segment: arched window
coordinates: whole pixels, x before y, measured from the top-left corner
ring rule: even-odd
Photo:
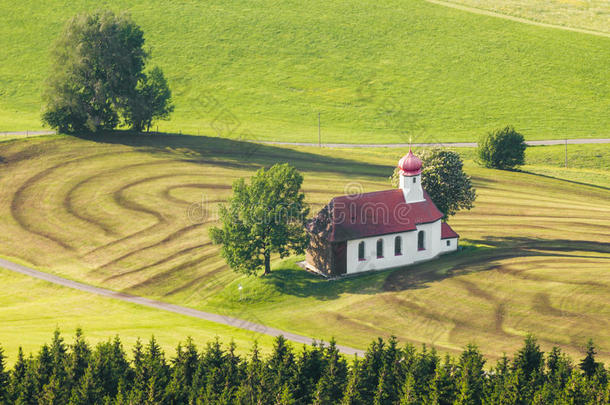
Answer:
[[[363,241],[361,241],[358,246],[358,258],[360,261],[364,261],[365,259],[365,242]]]
[[[402,255],[402,239],[400,236],[396,236],[395,239],[395,245],[394,247],[396,257],[398,255]]]
[[[425,250],[425,245],[424,240],[425,238],[424,231],[419,231],[418,234],[418,250]]]
[[[378,239],[377,242],[376,251],[377,249],[377,258],[383,258],[383,241],[382,239]]]

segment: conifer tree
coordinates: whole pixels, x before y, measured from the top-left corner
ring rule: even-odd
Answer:
[[[459,392],[457,397],[456,404],[468,404],[476,405],[481,403],[484,396],[485,381],[484,380],[484,368],[485,361],[482,355],[476,346],[469,344],[461,355],[458,370],[459,388]]]
[[[34,373],[36,380],[36,395],[38,396],[42,391],[44,386],[49,383],[51,377],[53,373],[53,360],[48,344],[43,344],[38,355],[35,360],[35,373]]]
[[[420,399],[420,393],[419,393],[415,377],[412,372],[408,372],[405,382],[402,389],[402,394],[400,402],[401,405],[411,405],[420,404],[424,402]]]
[[[279,392],[287,387],[291,388],[289,384],[293,381],[294,375],[294,371],[293,367],[294,361],[294,355],[291,348],[284,337],[280,335],[274,339],[274,345],[272,353],[267,362],[266,367],[271,379],[272,389],[277,392]]]
[[[363,373],[363,361],[356,357],[351,366],[348,376],[348,382],[341,403],[343,405],[354,405],[367,404],[364,400],[361,392],[363,388],[362,383]]]
[[[591,378],[595,374],[597,367],[597,363],[595,360],[596,350],[595,352],[595,347],[592,340],[588,339],[587,346],[586,355],[579,364],[580,369],[582,370],[584,374],[587,378]]]
[[[324,348],[323,344],[319,344],[315,342],[309,347],[304,345],[300,356],[297,358],[295,368],[295,377],[292,385],[294,386],[293,397],[298,401],[302,403],[311,403],[313,398],[314,390],[322,375],[323,371],[326,367],[326,360],[324,356]]]
[[[188,337],[184,349],[180,343],[176,350],[176,354],[175,358],[171,360],[172,366],[172,374],[166,392],[166,402],[169,404],[183,404],[188,402],[191,392],[190,390],[194,375],[197,370],[199,359],[199,355],[192,338]]]
[[[240,386],[236,394],[236,403],[241,405],[258,404],[270,403],[271,399],[269,395],[269,383],[266,379],[264,364],[260,358],[260,354],[257,342],[255,340],[252,350],[250,358],[246,368],[244,377]]]
[[[455,367],[449,355],[447,355],[444,360],[443,364],[437,367],[434,379],[432,383],[431,391],[430,395],[431,403],[437,405],[446,405],[453,404],[457,390],[455,380],[456,380],[455,371]]]
[[[402,366],[402,353],[394,336],[392,336],[388,342],[384,351],[383,360],[383,364],[379,379],[377,390],[375,394],[374,403],[379,404],[394,403],[398,402],[400,396],[399,391],[399,381],[404,381],[406,375]]]
[[[68,357],[67,372],[69,387],[78,386],[82,377],[83,377],[88,366],[89,359],[91,354],[91,350],[88,344],[84,339],[82,329],[77,328],[74,342],[71,347],[71,351]]]
[[[325,368],[322,375],[316,387],[314,398],[314,404],[335,404],[340,402],[347,383],[347,375],[348,369],[346,361],[342,358],[336,346],[336,342],[333,338],[325,349]]]
[[[164,354],[153,335],[146,348],[143,359],[143,363],[145,380],[144,382],[146,391],[146,404],[156,404],[162,401],[165,388],[169,379],[169,369],[165,360]]]
[[[24,356],[22,347],[20,346],[18,350],[18,356],[12,371],[10,374],[10,382],[9,387],[8,394],[10,401],[15,402],[20,397],[22,392],[24,388],[25,380],[27,369],[27,365],[26,360]]]
[[[0,403],[7,403],[9,399],[9,389],[10,377],[9,373],[6,369],[6,362],[2,346],[0,346]]]

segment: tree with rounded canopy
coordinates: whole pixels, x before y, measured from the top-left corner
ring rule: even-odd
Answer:
[[[167,119],[173,108],[170,101],[171,93],[160,69],[155,68],[147,75],[144,70],[149,54],[144,49],[144,34],[140,27],[126,14],[117,15],[110,11],[100,11],[90,14],[79,14],[68,21],[61,35],[55,43],[52,53],[52,67],[43,96],[44,102],[42,120],[51,127],[63,132],[95,132],[99,130],[112,130],[122,123],[138,130],[148,126],[153,119]]]
[[[511,125],[506,127],[492,131],[480,139],[477,150],[478,160],[479,164],[489,168],[509,170],[524,164],[526,145],[522,134],[518,133]]]
[[[444,215],[444,219],[454,215],[458,211],[464,209],[470,210],[474,205],[476,197],[476,190],[472,185],[470,177],[464,172],[462,158],[455,152],[439,148],[424,149],[419,155],[422,161],[422,165],[421,184],[437,207]],[[398,187],[399,183],[399,169],[395,168],[393,173],[390,178],[394,187]]]
[[[213,242],[222,245],[221,254],[233,270],[251,275],[263,268],[265,275],[270,273],[270,260],[272,254],[279,254],[283,259],[292,253],[303,254],[309,242],[309,237],[305,230],[305,222],[309,211],[304,202],[305,195],[299,191],[303,181],[302,175],[293,167],[287,164],[276,164],[267,170],[263,168],[257,171],[248,185],[243,178],[235,181],[232,187],[233,195],[229,200],[227,205],[220,205],[219,210],[220,227],[210,228],[210,236]]]

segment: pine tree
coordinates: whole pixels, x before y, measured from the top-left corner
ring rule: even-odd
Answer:
[[[314,391],[319,381],[326,366],[326,360],[324,354],[324,346],[315,342],[311,347],[304,345],[301,353],[296,362],[296,370],[294,380],[292,384],[294,387],[293,396],[299,403],[311,403],[313,399]]]
[[[421,395],[418,391],[416,380],[412,372],[408,372],[405,382],[402,388],[402,394],[400,402],[401,405],[411,405],[420,404],[424,402],[420,399]]]
[[[377,340],[371,343],[366,352],[362,364],[362,371],[361,388],[360,392],[364,401],[368,404],[372,404],[379,384],[379,377],[383,367],[384,361],[385,343],[380,337]]]
[[[265,370],[264,365],[260,358],[260,353],[258,348],[258,344],[255,340],[252,350],[249,362],[247,364],[244,377],[236,394],[236,403],[241,405],[260,404],[265,404],[271,401],[268,388],[270,384],[266,379]]]
[[[336,342],[333,338],[325,350],[325,368],[315,390],[314,400],[314,404],[335,404],[340,402],[347,383],[347,377],[348,369],[346,361],[342,358],[336,346]]]
[[[69,387],[78,387],[81,379],[83,377],[88,366],[88,362],[91,354],[91,350],[88,344],[84,339],[82,329],[77,328],[75,335],[75,340],[71,347],[71,351],[68,360],[67,368],[68,382]]]
[[[145,403],[145,393],[147,378],[146,370],[144,364],[144,350],[140,340],[138,337],[133,349],[133,369],[129,384],[130,390],[128,396],[128,402],[139,404]]]
[[[461,355],[458,369],[459,387],[459,393],[457,397],[456,404],[471,404],[476,405],[481,403],[484,396],[485,381],[484,380],[484,368],[485,361],[482,355],[476,346],[469,344]]]
[[[0,403],[7,403],[9,399],[9,391],[10,375],[6,367],[6,362],[2,346],[0,346]]]
[[[81,405],[96,404],[100,403],[103,397],[103,389],[101,384],[102,374],[99,369],[100,363],[99,357],[95,356],[94,360],[90,362],[83,376],[80,381],[79,385],[75,387],[72,394],[70,403],[74,405]]]
[[[523,348],[519,350],[513,362],[513,367],[516,368],[521,369],[526,380],[531,380],[542,374],[544,362],[542,353],[536,339],[531,335],[527,335],[524,346]]]
[[[18,354],[16,362],[10,375],[10,383],[8,393],[10,402],[16,402],[21,395],[24,388],[25,380],[27,369],[27,364],[23,352],[21,345],[18,350]]]
[[[591,378],[595,374],[597,367],[597,363],[595,360],[596,350],[595,352],[595,347],[592,340],[588,339],[587,346],[586,355],[579,364],[580,369],[582,370],[584,374],[587,378]]]
[[[48,345],[44,344],[41,348],[39,353],[35,360],[35,367],[36,389],[36,395],[39,395],[42,391],[44,386],[49,383],[51,377],[53,373],[53,359]]]
[[[562,399],[563,403],[570,404],[588,404],[592,402],[592,398],[590,390],[587,384],[587,380],[580,374],[574,369],[567,383],[565,388],[562,392]]]
[[[24,380],[20,391],[16,401],[17,404],[32,405],[36,405],[38,402],[39,394],[42,388],[39,384],[39,376],[38,361],[30,355],[30,356],[26,361],[26,370]]]
[[[156,404],[162,401],[165,388],[169,379],[169,369],[166,363],[163,351],[162,350],[153,336],[146,348],[143,360],[143,364],[145,372],[146,399],[145,403],[150,404]]]
[[[437,367],[435,376],[432,385],[430,397],[432,404],[439,405],[446,405],[453,404],[457,392],[455,371],[455,367],[451,358],[447,354],[443,364]]]
[[[266,364],[266,368],[268,373],[271,378],[272,390],[275,392],[279,392],[292,383],[295,375],[294,359],[294,355],[291,348],[284,337],[280,335],[274,341],[274,346],[273,351]]]
[[[404,381],[405,375],[404,369],[402,366],[403,353],[398,349],[398,343],[393,335],[384,349],[383,364],[378,383],[377,390],[375,394],[374,403],[379,404],[394,403],[398,402],[400,396],[399,391],[399,381]]]
[[[364,400],[361,392],[363,388],[362,383],[363,373],[364,375],[363,366],[363,362],[357,358],[355,358],[351,366],[348,379],[347,385],[341,403],[343,405],[354,405],[367,404]]]
[[[166,395],[165,399],[168,404],[183,404],[187,403],[191,393],[191,386],[194,375],[197,370],[199,359],[199,355],[191,337],[187,338],[185,349],[183,349],[181,344],[178,345],[175,358],[171,360],[172,366],[172,372],[169,384],[166,390]]]
[[[51,358],[51,371],[47,385],[43,389],[44,394],[43,396],[45,404],[63,404],[67,403],[70,396],[71,388],[68,379],[67,365],[68,363],[68,349],[61,335],[60,331],[57,328],[54,332],[53,339],[49,350],[49,354]]]

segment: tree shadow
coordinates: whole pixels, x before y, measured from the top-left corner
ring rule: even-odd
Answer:
[[[513,237],[503,238],[490,236],[480,240],[471,240],[472,244],[484,244],[488,247],[467,248],[457,252],[442,256],[438,259],[425,263],[412,265],[394,270],[386,279],[383,286],[383,291],[399,291],[426,288],[429,283],[461,275],[497,269],[501,266],[500,261],[517,257],[531,257],[535,256],[584,258],[608,261],[608,265],[610,268],[610,256],[569,254],[567,252],[590,252],[610,255],[610,244],[592,241],[579,241],[555,239],[543,239],[523,237]]]
[[[543,178],[566,182],[572,184],[591,187],[604,190],[606,191],[610,191],[610,187],[603,186],[589,183],[572,180],[560,178],[548,175],[522,170],[519,172],[526,174]]]
[[[98,143],[130,146],[144,152],[156,155],[174,155],[180,160],[196,163],[211,163],[235,168],[252,169],[269,166],[276,163],[289,163],[300,170],[307,171],[330,172],[346,174],[354,174],[359,176],[387,178],[391,173],[391,167],[382,165],[300,151],[295,149],[234,139],[196,135],[160,133],[143,134],[126,131],[113,131],[98,134],[72,135],[77,138]]]
[[[388,271],[370,272],[357,276],[329,280],[301,269],[280,266],[279,268],[273,270],[271,274],[261,279],[263,283],[270,285],[281,294],[303,298],[313,297],[319,300],[332,300],[337,299],[344,293],[354,294],[372,295],[380,292],[385,277],[389,274]]]
[[[476,246],[467,246],[456,252],[446,254],[427,262],[380,271],[373,271],[331,280],[313,274],[289,264],[282,263],[268,276],[261,278],[261,282],[271,286],[280,294],[304,298],[313,298],[326,301],[337,299],[343,294],[355,294],[372,295],[385,292],[411,290],[428,288],[429,283],[439,281],[461,275],[475,273],[497,269],[501,266],[500,261],[517,257],[547,257],[584,258],[608,261],[610,268],[610,244],[591,241],[553,240],[523,237],[514,237],[502,238],[490,236],[479,240],[468,240]],[[584,255],[570,252],[587,252],[598,253],[602,255]]]

